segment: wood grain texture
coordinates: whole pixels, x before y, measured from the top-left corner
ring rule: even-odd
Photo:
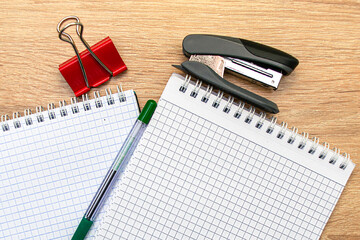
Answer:
[[[135,89],[142,107],[149,98],[158,100],[171,73],[179,71],[170,66],[186,60],[181,48],[182,39],[189,33],[206,33],[233,36],[260,42],[280,49],[297,57],[301,61],[294,73],[282,79],[279,89],[275,91],[265,89],[230,75],[224,76],[230,81],[270,99],[278,104],[280,111],[277,119],[287,121],[290,126],[297,126],[301,132],[307,132],[351,154],[353,161],[359,165],[360,161],[360,49],[360,2],[355,0],[329,0],[313,1],[309,0],[285,1],[188,1],[184,0],[172,1],[83,1],[67,0],[47,2],[42,0],[24,1],[17,0],[9,1],[1,0],[0,13],[0,114],[7,114],[40,105],[46,106],[51,102],[57,102],[63,99],[69,100],[73,93],[58,71],[58,65],[74,55],[72,48],[57,38],[56,26],[61,18],[70,15],[78,15],[85,26],[84,38],[92,45],[109,35],[118,49],[129,70],[98,88],[104,95],[104,89],[122,83],[125,89]],[[356,167],[322,235],[322,239],[360,239],[360,169]],[[84,49],[77,40],[80,51]]]

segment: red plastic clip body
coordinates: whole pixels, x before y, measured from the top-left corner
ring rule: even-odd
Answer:
[[[89,86],[90,87],[96,87],[109,80],[111,76],[93,57],[88,50],[85,50],[79,54],[82,61],[88,79],[89,87],[87,87],[79,62],[76,56],[59,65],[59,70],[74,92],[76,96],[80,96],[90,90]],[[91,49],[96,55],[106,66],[113,74],[115,76],[127,69],[125,64],[119,54],[111,39],[108,37],[101,41],[91,47]]]

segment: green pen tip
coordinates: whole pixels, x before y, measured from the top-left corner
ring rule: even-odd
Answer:
[[[138,118],[138,119],[146,124],[148,124],[157,106],[157,103],[153,100],[148,100],[140,114]]]

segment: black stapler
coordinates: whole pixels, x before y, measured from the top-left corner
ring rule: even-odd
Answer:
[[[235,38],[213,35],[193,34],[185,37],[183,41],[183,51],[186,56],[190,57],[190,61],[183,62],[180,67],[178,64],[173,66],[235,97],[243,100],[254,106],[271,113],[278,113],[279,109],[275,103],[269,100],[233,84],[223,78],[223,73],[225,68],[242,75],[263,85],[276,89],[283,74],[287,75],[291,73],[299,63],[297,59],[288,54],[276,49],[251,41]]]
[[[193,34],[185,37],[182,45],[185,56],[190,57],[193,55],[212,55],[221,56],[224,60],[224,67],[232,72],[237,73],[255,82],[272,88],[277,89],[281,79],[282,75],[288,75],[295,69],[299,62],[296,58],[284,52],[274,48],[258,43],[243,39],[228,37],[224,36],[197,34]]]

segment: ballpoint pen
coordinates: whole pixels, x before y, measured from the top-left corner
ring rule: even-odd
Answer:
[[[135,123],[121,148],[116,157],[100,186],[75,232],[72,238],[73,240],[77,240],[84,239],[90,229],[97,214],[100,208],[117,177],[123,166],[127,166],[126,165],[130,158],[146,128],[155,110],[157,105],[154,100],[148,100]]]

